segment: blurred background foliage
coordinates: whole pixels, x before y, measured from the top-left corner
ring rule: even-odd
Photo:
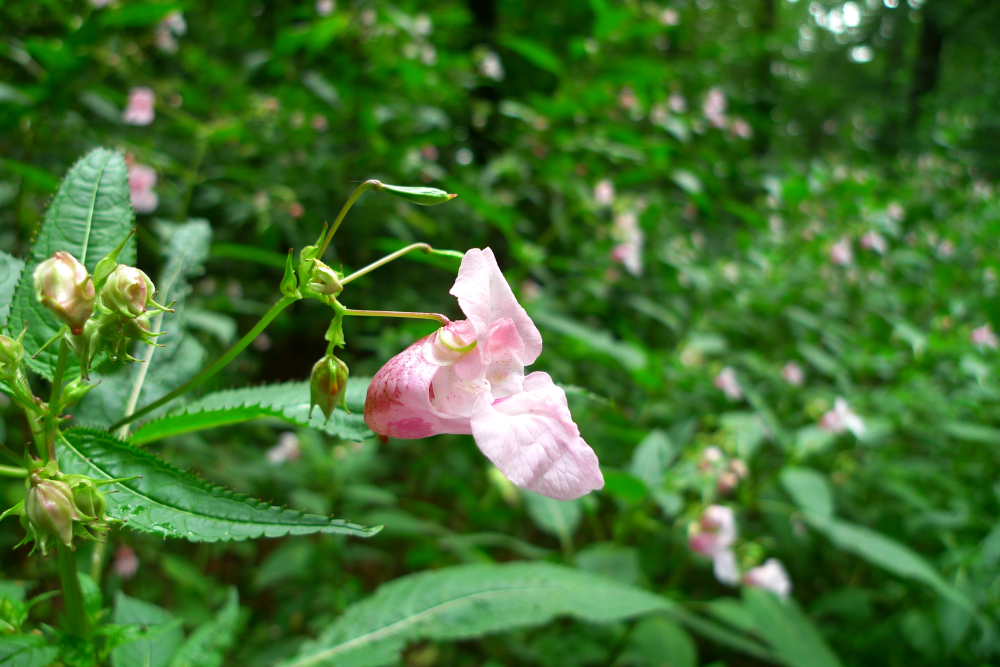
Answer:
[[[602,0],[530,3],[522,0],[169,2],[0,1],[0,250],[25,253],[61,174],[95,145],[116,147],[157,175],[139,217],[139,265],[154,276],[162,262],[157,220],[207,219],[213,231],[211,256],[186,303],[193,362],[218,355],[276,300],[285,252],[312,242],[361,180],[434,185],[460,196],[430,210],[369,193],[353,208],[336,239],[333,263],[353,270],[415,240],[458,250],[489,246],[546,340],[539,368],[567,387],[574,415],[605,468],[607,488],[572,504],[552,505],[503,483],[467,437],[354,443],[268,421],[169,439],[157,451],[241,492],[388,528],[368,542],[327,536],[210,545],[167,542],[119,530],[110,538],[105,600],[121,589],[197,626],[223,604],[231,584],[240,589],[242,630],[226,664],[266,665],[285,657],[378,585],[410,572],[469,562],[548,558],[665,594],[738,629],[768,635],[687,543],[689,526],[711,502],[733,506],[741,533],[735,551],[743,570],[777,557],[791,574],[793,596],[845,664],[981,665],[1000,655],[997,613],[1000,600],[1000,388],[997,371],[1000,97],[1000,4],[987,0]],[[595,627],[568,621],[468,642],[414,644],[405,654],[406,665],[741,665],[766,664],[655,618],[637,623]],[[326,311],[304,302],[279,318],[216,382],[214,388],[304,378],[325,349]],[[448,292],[456,266],[419,257],[399,261],[351,284],[341,299],[349,307],[459,312]],[[345,358],[354,376],[365,377],[433,325],[360,318],[347,322]],[[55,587],[54,564],[20,550],[2,555],[3,574],[36,592]],[[131,89],[155,92],[155,120],[142,126],[122,122]],[[0,435],[15,446],[25,439],[26,427],[8,406]],[[33,607],[29,623],[51,622],[60,603],[48,600]],[[8,548],[21,539],[20,528],[8,521],[0,540]]]

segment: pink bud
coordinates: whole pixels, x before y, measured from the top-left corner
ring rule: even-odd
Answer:
[[[1000,348],[1000,340],[992,330],[989,324],[986,324],[973,330],[970,335],[971,342],[976,345],[982,347],[988,347],[994,350]]]
[[[792,589],[790,578],[782,564],[778,559],[770,558],[762,565],[747,571],[743,578],[744,585],[759,587],[774,593],[783,600],[788,598]]]
[[[128,176],[131,202],[134,209],[137,213],[152,213],[158,206],[158,197],[153,188],[157,182],[157,174],[155,170],[147,166],[137,164],[129,167]]]
[[[137,87],[130,90],[127,106],[123,113],[122,120],[128,124],[140,126],[145,126],[151,124],[155,118],[155,94],[153,90],[147,87]]]
[[[851,246],[850,240],[845,237],[831,247],[830,254],[831,261],[838,265],[843,266],[850,265],[853,261],[853,252]]]
[[[797,386],[801,386],[804,381],[804,372],[797,362],[793,361],[789,361],[783,368],[781,373],[784,380],[790,384]]]
[[[123,545],[116,550],[114,560],[113,568],[116,574],[123,579],[131,579],[136,575],[140,562],[133,549],[127,546]]]
[[[74,335],[80,335],[83,326],[93,313],[96,291],[91,277],[84,266],[80,263],[68,252],[57,251],[52,258],[39,264],[34,273],[35,298],[55,315],[57,319],[70,327]]]
[[[144,313],[151,302],[155,290],[155,286],[145,273],[138,269],[124,265],[118,265],[109,276],[102,290],[102,301],[104,307],[120,314],[134,318]]]
[[[724,367],[714,381],[715,386],[724,393],[729,400],[734,401],[742,400],[743,396],[742,390],[738,382],[734,369],[730,367]]]

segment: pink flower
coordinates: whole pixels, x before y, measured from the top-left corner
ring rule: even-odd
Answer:
[[[114,556],[113,569],[115,573],[123,579],[131,579],[136,575],[140,562],[133,549],[127,546],[123,545],[117,548]]]
[[[727,101],[724,93],[720,87],[712,87],[707,94],[703,106],[703,113],[706,119],[713,126],[717,128],[722,128],[728,126],[728,119],[725,113],[727,108]]]
[[[774,593],[783,600],[788,598],[793,587],[788,574],[779,560],[770,558],[762,565],[748,571],[743,578],[744,585],[759,587]]]
[[[790,384],[797,386],[801,386],[804,382],[804,372],[799,364],[794,361],[789,361],[783,368],[781,374],[783,379]]]
[[[886,213],[889,218],[894,221],[901,221],[905,216],[905,208],[897,202],[891,202],[887,208]]]
[[[631,275],[640,276],[643,270],[642,253],[644,234],[638,223],[638,217],[634,211],[629,211],[615,216],[611,232],[612,238],[620,243],[611,252],[612,259],[624,265]]]
[[[143,165],[136,164],[129,167],[128,173],[131,201],[134,210],[138,213],[152,213],[158,206],[158,197],[153,188],[157,182],[157,173],[150,167]]]
[[[954,255],[955,249],[954,243],[949,239],[944,239],[938,246],[937,250],[940,257],[943,258],[949,258]]]
[[[675,92],[670,95],[668,99],[668,104],[672,112],[679,114],[687,111],[687,102],[683,95]]]
[[[334,12],[336,5],[334,0],[318,0],[315,4],[315,11],[320,16],[328,16]]]
[[[731,548],[737,537],[737,530],[734,513],[731,508],[712,504],[704,510],[698,522],[692,525],[688,543],[691,550],[712,558],[714,574],[719,582],[733,587],[740,581],[735,555]]]
[[[122,118],[124,123],[140,126],[145,126],[151,124],[155,117],[155,94],[149,87],[137,87],[130,90],[127,107],[124,110]]]
[[[831,261],[838,265],[843,266],[850,265],[853,261],[853,252],[850,240],[842,236],[841,240],[831,247],[830,254]]]
[[[873,230],[864,234],[860,241],[860,245],[863,249],[872,250],[881,255],[884,255],[887,250],[887,243],[884,237],[877,232]]]
[[[749,140],[753,135],[753,130],[749,123],[744,118],[735,118],[730,129],[736,137]]]
[[[850,407],[847,401],[839,396],[835,401],[834,408],[823,415],[820,422],[820,428],[839,434],[849,430],[858,438],[863,437],[865,430],[864,421]]]
[[[378,435],[401,438],[422,438],[441,433],[472,434],[480,450],[516,485],[549,497],[565,500],[576,498],[604,485],[596,454],[582,438],[569,410],[565,394],[544,371],[524,375],[524,367],[534,362],[542,350],[542,337],[524,309],[519,305],[498,266],[491,250],[470,249],[464,257],[452,292],[468,319],[451,323],[410,346],[382,367],[368,388],[364,420]]]
[[[738,382],[734,369],[730,367],[724,367],[714,380],[714,385],[725,394],[728,399],[732,401],[737,401],[742,400],[743,396],[742,390]]]
[[[989,324],[986,324],[973,330],[970,335],[971,342],[980,347],[988,347],[995,350],[1000,348],[1000,340],[992,330]]]
[[[664,25],[669,26],[677,26],[680,22],[680,16],[677,10],[668,8],[662,11],[659,17],[660,22]]]
[[[615,188],[610,180],[605,179],[598,182],[594,188],[594,199],[597,204],[601,206],[608,206],[613,202],[615,195]]]
[[[276,465],[283,463],[289,460],[298,460],[301,455],[299,447],[299,439],[294,433],[288,432],[284,432],[279,437],[278,443],[267,451],[266,455],[269,462]]]

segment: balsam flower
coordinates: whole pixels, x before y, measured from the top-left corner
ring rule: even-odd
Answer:
[[[158,180],[156,171],[150,167],[143,165],[136,164],[129,167],[128,176],[131,203],[136,213],[150,213],[156,210],[159,202],[158,196],[153,190]]]
[[[718,505],[711,505],[704,510],[697,523],[692,524],[688,544],[691,550],[711,558],[713,562],[713,570],[718,582],[734,587],[740,579],[735,555],[731,548],[737,537],[737,529],[734,512],[731,508]]]
[[[68,252],[56,251],[53,257],[39,264],[34,273],[34,287],[37,300],[52,312],[58,320],[69,326],[74,334],[79,335],[83,326],[93,313],[96,294],[94,283],[86,268]]]
[[[743,577],[743,584],[769,590],[777,595],[780,599],[784,600],[788,598],[792,589],[792,585],[789,575],[779,560],[770,557],[763,565],[749,570]]]
[[[441,433],[472,434],[481,451],[515,484],[543,495],[562,500],[574,499],[604,485],[596,454],[582,438],[569,410],[564,391],[544,371],[524,375],[524,367],[534,362],[542,350],[542,337],[525,310],[520,306],[498,266],[491,249],[467,251],[452,291],[468,319],[451,323],[410,346],[383,366],[369,386],[365,409],[365,422],[382,437],[421,438]]]
[[[155,118],[155,94],[153,90],[147,87],[137,87],[130,90],[128,100],[127,106],[123,112],[122,120],[127,124],[141,126],[145,126],[151,124]]]

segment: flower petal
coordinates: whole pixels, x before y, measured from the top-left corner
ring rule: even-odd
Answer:
[[[431,387],[437,372],[451,367],[443,367],[428,360],[425,347],[432,344],[435,333],[418,341],[385,364],[374,377],[368,389],[365,407],[365,421],[374,432],[383,436],[409,439],[426,437],[440,433],[470,434],[471,430],[468,416],[449,415],[438,410],[431,404]]]
[[[604,482],[595,453],[581,437],[569,411],[564,391],[554,385],[548,373],[534,372],[524,379],[524,391],[493,402],[486,391],[479,396],[472,414],[472,433],[480,449],[500,470],[504,475],[518,486],[555,499],[570,500],[602,487]]]
[[[521,392],[524,378],[524,344],[513,321],[507,317],[494,323],[490,331],[488,341],[490,352],[490,362],[485,374],[485,378],[490,384],[492,397],[496,400]]]

